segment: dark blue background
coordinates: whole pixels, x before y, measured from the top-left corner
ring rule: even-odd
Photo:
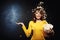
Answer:
[[[15,24],[16,20],[17,22],[22,21],[26,25],[26,29],[28,27],[28,24],[29,22],[32,18],[31,16],[32,16],[32,12],[31,12],[32,11],[32,8],[35,8],[39,2],[39,0],[0,0],[0,40],[27,40],[30,39],[29,37],[28,39],[26,37],[23,30],[22,30],[21,25],[18,26],[18,25]],[[48,16],[47,18],[47,20],[49,23],[52,23],[54,25],[54,31],[55,31],[55,34],[52,40],[59,40],[60,39],[59,37],[60,35],[59,34],[60,34],[59,30],[60,31],[59,21],[60,21],[59,19],[60,15],[59,15],[59,11],[58,11],[59,10],[59,1],[58,0],[42,0],[44,2],[44,7],[46,11]],[[18,17],[17,17],[18,19],[17,20],[15,19],[15,21],[13,21],[13,23],[10,23],[10,20],[12,18],[8,17],[10,19],[6,21],[6,16],[7,16],[7,14],[9,14],[9,13],[5,13],[6,10],[9,11],[6,9],[11,8],[12,5],[16,6],[16,8],[18,9],[17,11],[19,12],[15,14],[18,14]],[[20,16],[21,14],[22,16]],[[21,8],[21,9],[18,8]],[[21,34],[21,37],[20,37]],[[21,9],[23,9],[21,10]],[[20,13],[20,12],[22,12]],[[10,24],[12,24],[10,25]]]

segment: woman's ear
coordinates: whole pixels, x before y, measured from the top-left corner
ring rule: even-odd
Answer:
[[[36,19],[34,18],[33,18],[34,20]]]

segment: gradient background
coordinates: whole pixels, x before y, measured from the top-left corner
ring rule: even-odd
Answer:
[[[19,26],[14,23],[16,22],[20,22],[20,21],[24,23],[26,26],[26,28],[28,28],[28,24],[29,22],[32,18],[32,9],[36,7],[40,0],[6,0],[0,0],[0,40],[29,40],[31,36],[27,39],[26,35],[25,35],[23,30],[22,29],[20,24]],[[57,0],[41,0],[42,1],[44,2],[44,7],[46,11],[48,16],[46,20],[50,23],[52,23],[54,25],[54,29],[55,33],[54,37],[51,37],[53,38],[49,40],[59,40],[60,38],[59,39],[60,33],[60,31],[59,20],[60,22],[59,17],[60,17],[59,13],[58,9],[59,11],[59,1]]]

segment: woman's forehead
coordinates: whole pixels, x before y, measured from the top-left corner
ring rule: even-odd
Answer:
[[[36,12],[40,12],[40,10],[36,10]]]

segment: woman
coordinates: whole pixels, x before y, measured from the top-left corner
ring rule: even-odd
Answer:
[[[33,20],[29,22],[29,25],[27,30],[26,27],[24,24],[25,23],[20,22],[20,23],[15,23],[19,25],[20,24],[22,25],[22,29],[23,29],[27,37],[29,37],[30,36],[32,31],[33,31],[33,34],[31,40],[45,40],[45,37],[47,37],[47,34],[51,33],[53,29],[46,30],[44,31],[45,24],[47,24],[49,23],[45,20],[47,15],[46,14],[46,13],[43,7],[39,6],[41,7],[38,7],[32,11],[33,13]]]

